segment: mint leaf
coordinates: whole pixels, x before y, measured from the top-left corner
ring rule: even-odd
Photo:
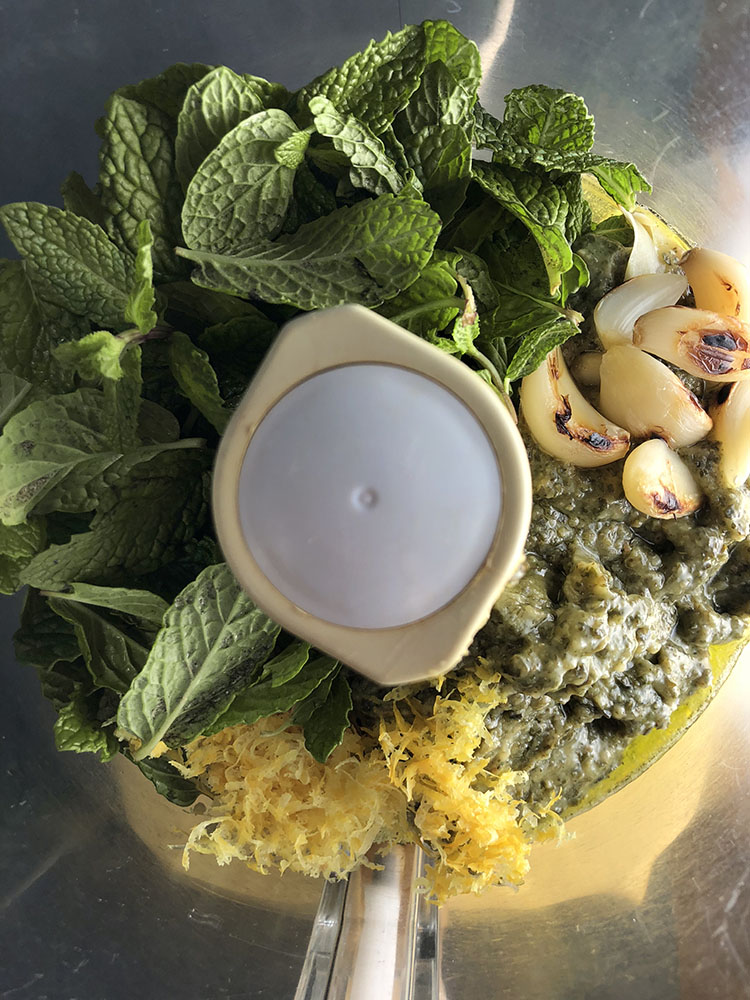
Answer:
[[[49,391],[59,391],[70,386],[71,379],[53,355],[54,349],[62,341],[78,337],[89,331],[89,324],[81,318],[72,316],[41,297],[25,263],[13,260],[0,268],[0,347],[3,371],[0,376],[4,381],[1,425],[13,412],[15,394],[22,391],[25,384],[36,397]],[[12,383],[4,376],[9,373],[22,382]]]
[[[185,241],[191,249],[220,253],[230,250],[240,244],[263,239],[276,234],[280,229],[292,195],[294,170],[277,161],[275,154],[280,144],[298,132],[294,123],[282,110],[270,109],[256,114],[242,122],[224,137],[201,165],[188,187],[182,212],[182,223]]]
[[[500,303],[500,295],[490,275],[488,266],[482,257],[462,249],[458,251],[460,258],[455,266],[458,273],[468,281],[475,295],[481,311],[495,309]]]
[[[54,207],[31,202],[9,204],[0,208],[0,218],[19,253],[26,258],[31,278],[44,296],[52,302],[99,325],[119,329],[123,327],[123,315],[127,302],[131,280],[131,264],[99,227],[81,217]]]
[[[373,306],[391,297],[414,281],[429,259],[440,228],[439,219],[424,202],[414,198],[404,199],[387,194],[337,211],[315,222],[302,226],[295,234],[249,247],[231,257],[180,249],[179,254],[200,265],[192,276],[195,283],[233,294],[255,296],[268,302],[285,303],[304,309],[324,308],[351,301]]]
[[[576,253],[573,253],[573,265],[570,270],[563,275],[560,292],[560,302],[564,306],[570,296],[588,285],[590,278],[588,266],[582,257]]]
[[[277,146],[274,152],[274,156],[277,162],[295,171],[304,160],[304,155],[308,147],[313,129],[308,129],[294,132]]]
[[[617,161],[606,157],[591,157],[586,160],[581,169],[591,173],[595,176],[604,190],[620,205],[630,212],[635,207],[637,192],[651,192],[652,186],[643,176],[633,163]]]
[[[424,198],[439,215],[444,223],[449,223],[464,200],[472,171],[470,139],[464,129],[457,125],[438,125],[422,130],[409,145],[404,143],[406,157],[423,190]]]
[[[248,315],[206,329],[198,338],[198,345],[207,352],[211,365],[216,373],[220,393],[228,409],[233,409],[239,402],[272,343],[277,332],[275,325],[265,318],[260,320]]]
[[[157,109],[170,119],[177,119],[185,101],[189,88],[211,71],[214,67],[200,63],[189,64],[178,62],[156,76],[144,80],[136,84],[123,86],[113,96],[123,97]]]
[[[414,333],[424,335],[441,330],[458,315],[460,308],[460,299],[456,298],[457,284],[453,268],[449,262],[439,258],[436,251],[435,255],[422,271],[417,279],[403,291],[378,308],[378,312]]]
[[[125,478],[114,478],[103,493],[89,530],[72,536],[67,543],[50,546],[31,561],[22,574],[22,581],[40,589],[58,591],[75,581],[118,584],[154,572],[172,560],[186,543],[200,533],[207,514],[207,484],[205,479],[210,459],[208,453],[194,447],[171,451],[165,446],[156,450],[154,457],[133,467]]]
[[[291,679],[280,685],[274,685],[272,677],[250,683],[245,689],[240,691],[225,710],[205,730],[206,734],[210,735],[230,726],[244,724],[251,725],[259,719],[281,712],[289,711],[294,705],[306,698],[338,668],[338,661],[328,656],[319,656],[307,662]]]
[[[21,524],[31,511],[45,513],[53,510],[84,511],[93,509],[96,500],[87,490],[89,483],[119,457],[118,440],[108,417],[106,400],[99,390],[83,388],[73,393],[52,397],[33,403],[9,420],[0,439],[0,520],[7,525]]]
[[[133,756],[138,760],[148,757],[160,740],[174,746],[183,744],[201,733],[219,717],[239,689],[263,664],[273,648],[280,629],[258,609],[239,586],[225,564],[219,564],[208,568],[176,598],[154,643],[145,666],[121,701],[117,716],[118,727],[141,742]]]
[[[449,21],[423,21],[422,28],[426,39],[425,60],[428,65],[436,60],[444,64],[461,86],[471,94],[476,95],[482,76],[481,57],[476,44],[461,33]]]
[[[214,427],[219,433],[223,433],[229,418],[229,414],[221,397],[216,376],[206,353],[192,343],[189,337],[176,330],[169,338],[169,356],[171,369],[180,390]]]
[[[172,249],[181,241],[179,222],[182,193],[174,167],[174,153],[169,120],[165,114],[152,105],[146,105],[116,95],[112,98],[103,127],[103,140],[100,152],[100,180],[102,204],[109,217],[108,229],[113,239],[135,256],[140,247],[139,226],[145,220],[149,221],[154,242],[153,249],[154,268],[162,277],[174,275],[179,268]],[[131,291],[128,282],[126,296]]]
[[[474,126],[473,133],[474,143],[477,149],[497,149],[502,152],[502,141],[503,123],[483,107],[477,99],[473,108],[473,116]]]
[[[96,687],[108,689],[123,695],[144,665],[147,659],[151,636],[125,624],[121,618],[110,612],[62,598],[49,597],[49,604],[53,611],[72,625],[87,668]]]
[[[137,436],[144,445],[169,444],[176,442],[180,435],[180,424],[172,413],[148,399],[141,399],[138,412],[137,431]]]
[[[330,138],[335,148],[346,156],[350,163],[349,178],[354,187],[362,188],[377,195],[390,191],[397,194],[404,185],[394,163],[388,156],[381,140],[366,126],[351,115],[341,115],[327,98],[319,96],[311,100],[310,107],[315,127],[319,134]]]
[[[293,193],[282,229],[283,233],[294,233],[301,225],[315,220],[336,210],[337,206],[336,196],[317,178],[306,162],[302,162],[297,169],[294,180]]]
[[[20,573],[36,554],[43,549],[46,543],[46,533],[43,519],[35,519],[26,523],[12,526],[0,525],[0,593],[13,594],[20,588]]]
[[[558,305],[550,300],[546,301],[525,295],[509,286],[501,286],[501,304],[490,316],[488,326],[496,337],[500,337],[508,341],[517,341],[536,329],[564,317],[563,312]]]
[[[598,235],[603,236],[626,247],[632,247],[633,243],[633,228],[622,213],[618,213],[605,219],[593,226],[594,232]]]
[[[0,371],[0,432],[9,419],[22,408],[28,405],[37,398],[37,394],[30,382],[12,373]]]
[[[62,197],[65,210],[87,219],[94,224],[104,229],[106,225],[106,217],[99,198],[90,188],[83,177],[73,170],[67,177],[60,187],[60,192]]]
[[[183,808],[191,805],[200,794],[199,790],[195,784],[181,776],[167,757],[159,757],[134,762],[141,772],[152,782],[157,792],[169,801]],[[127,755],[132,761],[132,756]]]
[[[472,109],[476,100],[476,91],[465,78],[457,77],[443,61],[430,63],[426,66],[418,88],[411,97],[406,107],[397,117],[394,123],[394,131],[406,148],[420,131],[442,125],[457,125],[469,130],[473,125]]]
[[[108,428],[113,446],[120,451],[130,450],[136,445],[142,387],[141,364],[141,348],[124,337],[114,335],[106,331],[96,331],[78,341],[61,345],[54,354],[64,365],[78,372],[85,381],[103,385],[102,416],[102,429]]]
[[[471,111],[476,95],[475,91],[466,91],[464,83],[459,83],[444,63],[435,61],[426,67],[418,89],[394,122],[394,132],[402,145],[407,162],[421,185],[425,198],[440,215],[444,222],[448,222],[463,203],[471,173]]]
[[[246,84],[258,93],[261,103],[261,107],[265,109],[272,108],[285,108],[290,102],[292,96],[285,86],[277,82],[270,81],[265,78],[246,73],[241,75]]]
[[[405,184],[414,188],[415,192],[421,195],[422,189],[421,183],[410,166],[405,153],[404,146],[395,134],[393,126],[390,126],[380,134],[380,138],[384,145],[385,151],[394,163]]]
[[[266,106],[261,87],[235,73],[229,68],[220,66],[204,76],[189,88],[179,114],[175,153],[177,173],[185,189],[200,165],[218,144],[221,139],[243,120],[263,110]]]
[[[559,346],[579,332],[578,326],[570,320],[560,318],[538,328],[527,336],[509,362],[505,375],[506,385],[536,370],[550,351]]]
[[[343,672],[339,670],[330,676],[302,702],[296,704],[293,716],[293,722],[303,727],[306,747],[313,757],[321,763],[325,763],[332,752],[342,741],[344,733],[349,725],[349,717],[352,707],[352,698],[350,685]]]
[[[27,593],[20,619],[20,626],[13,638],[14,652],[19,664],[33,667],[39,677],[43,694],[57,709],[69,702],[78,688],[90,682],[72,627],[53,612],[45,599],[36,590],[30,589]]]
[[[145,627],[157,629],[161,626],[163,618],[168,606],[162,598],[148,591],[128,588],[104,587],[83,583],[73,583],[62,592],[48,594],[47,596],[63,599],[67,602],[76,602],[110,610],[138,620]]]
[[[107,331],[95,331],[77,341],[62,344],[55,351],[55,357],[63,366],[79,373],[84,380],[98,382],[105,378],[118,380],[124,376],[122,361],[123,354],[128,346],[128,341],[120,338]]]
[[[508,211],[519,219],[529,230],[537,243],[548,275],[550,294],[557,294],[561,283],[562,275],[573,266],[572,251],[566,235],[569,205],[563,189],[544,176],[522,172],[510,167],[501,167],[496,164],[475,162],[474,176],[487,193],[493,197]]]
[[[470,182],[468,187],[465,201],[449,224],[443,228],[439,241],[440,247],[451,248],[456,247],[476,254],[485,242],[497,232],[502,231],[514,220],[496,200],[485,193],[478,183]]]
[[[396,113],[404,107],[418,86],[425,59],[425,37],[421,26],[408,25],[395,34],[387,33],[383,41],[370,43],[365,50],[350,57],[339,67],[335,67],[314,80],[295,94],[295,117],[307,124],[309,100],[317,96],[327,97],[342,114],[351,114],[370,128],[376,134],[383,132],[391,123]]]
[[[536,85],[513,90],[506,98],[502,137],[503,152],[495,151],[506,162],[519,167],[529,162],[536,163],[548,169],[575,170],[582,154],[588,152],[593,144],[594,134],[594,121],[581,97],[574,94],[540,85]]]
[[[270,677],[272,687],[277,687],[288,682],[296,676],[309,660],[310,644],[303,641],[294,641],[279,654],[267,662],[263,668],[260,679],[261,681]]]
[[[160,286],[159,292],[166,296],[168,318],[196,320],[203,324],[213,325],[229,321],[235,318],[249,316],[276,327],[256,306],[230,295],[199,287],[190,281],[171,283]],[[177,322],[178,329],[184,324]]]
[[[125,319],[132,324],[143,334],[149,333],[159,320],[154,310],[155,298],[152,257],[153,243],[149,221],[145,219],[139,225],[136,231],[137,249],[134,267],[134,281],[125,310]]]
[[[88,752],[95,753],[101,762],[108,762],[119,752],[119,745],[113,734],[103,728],[93,715],[89,702],[82,692],[78,691],[71,701],[61,707],[54,728],[55,743],[59,751]]]

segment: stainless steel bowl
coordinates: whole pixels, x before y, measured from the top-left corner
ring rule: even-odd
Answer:
[[[750,665],[746,656],[701,718],[659,762],[625,789],[569,824],[570,840],[534,851],[532,873],[523,889],[455,900],[439,913],[415,902],[409,887],[418,860],[402,851],[382,876],[355,876],[346,895],[329,888],[316,922],[321,886],[298,877],[264,877],[199,858],[185,875],[176,846],[184,838],[185,816],[162,801],[129,764],[101,765],[53,750],[50,711],[42,700],[35,677],[14,663],[10,639],[20,607],[16,599],[2,602],[2,823],[0,827],[2,950],[0,996],[20,1000],[73,1000],[283,998],[295,996],[312,929],[316,930],[299,997],[323,996],[330,978],[331,996],[361,999],[490,997],[511,1000],[733,1000],[750,995]],[[94,175],[96,140],[92,128],[107,92],[179,60],[221,62],[297,85],[389,29],[428,17],[448,17],[480,44],[485,68],[482,101],[493,110],[510,88],[539,81],[581,92],[596,116],[600,149],[638,162],[654,183],[653,206],[690,239],[750,259],[750,5],[729,0],[639,0],[631,5],[595,0],[389,0],[360,6],[347,0],[279,0],[137,3],[32,0],[0,6],[0,73],[6,98],[0,111],[2,200],[56,200],[58,182],[70,168]]]

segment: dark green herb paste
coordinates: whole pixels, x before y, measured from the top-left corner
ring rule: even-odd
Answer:
[[[546,804],[554,794],[562,794],[555,807],[561,811],[579,801],[588,789],[620,763],[627,744],[637,735],[668,724],[672,711],[699,686],[709,684],[708,647],[740,637],[750,622],[750,489],[729,490],[718,485],[716,446],[706,441],[680,452],[693,469],[708,499],[697,515],[676,520],[656,520],[636,512],[624,498],[621,485],[622,463],[591,470],[564,465],[543,454],[527,439],[534,485],[534,506],[524,568],[500,598],[488,624],[480,631],[461,669],[468,670],[482,660],[501,673],[508,703],[489,716],[492,746],[485,748],[497,770],[524,769],[530,776],[525,795],[532,804]]]

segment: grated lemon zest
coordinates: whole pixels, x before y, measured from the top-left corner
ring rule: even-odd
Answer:
[[[563,825],[551,808],[535,813],[516,797],[527,776],[522,772],[490,773],[479,751],[488,734],[485,722],[487,713],[501,703],[497,676],[480,663],[474,673],[461,677],[446,695],[439,686],[429,711],[404,688],[400,699],[387,702],[377,733],[346,732],[342,743],[323,765],[313,759],[304,746],[304,734],[282,714],[227,729],[211,737],[197,739],[186,748],[186,763],[178,767],[185,777],[198,778],[214,800],[208,817],[194,827],[184,848],[183,863],[187,869],[191,851],[214,855],[220,865],[238,858],[258,872],[294,870],[317,878],[340,879],[359,866],[378,867],[372,857],[385,854],[394,844],[419,841],[430,857],[421,887],[430,900],[440,904],[459,893],[480,893],[494,885],[521,885],[529,867],[529,854],[533,843],[560,836]]]

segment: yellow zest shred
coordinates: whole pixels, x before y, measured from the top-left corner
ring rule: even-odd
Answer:
[[[426,714],[417,701],[406,699],[410,720],[394,705],[392,721],[384,719],[380,726],[379,741],[387,763],[392,783],[403,791],[414,810],[413,821],[425,849],[431,857],[422,887],[430,900],[440,904],[460,893],[480,893],[495,885],[520,885],[528,870],[531,844],[558,834],[556,818],[540,827],[539,818],[512,794],[528,780],[524,772],[507,772],[496,775],[485,770],[488,761],[477,754],[488,734],[485,723],[487,713],[499,704],[497,677],[479,666],[475,673],[458,680],[457,691],[444,697],[438,694],[431,713]]]
[[[185,777],[200,777],[214,801],[207,818],[192,830],[184,850],[183,865],[188,868],[190,851],[215,855],[221,865],[237,857],[259,872],[294,870],[313,877],[340,878],[361,864],[375,866],[365,857],[374,846],[410,840],[404,797],[391,785],[383,761],[369,758],[361,739],[349,730],[324,765],[316,761],[305,748],[302,730],[285,724],[287,718],[278,714],[248,725],[230,727],[211,737],[195,740],[187,749],[187,764],[178,768]]]
[[[182,860],[187,868],[191,851],[214,855],[221,865],[237,857],[259,872],[292,870],[316,877],[341,878],[361,864],[372,866],[373,847],[382,855],[394,844],[418,840],[430,857],[422,889],[438,904],[459,893],[479,893],[494,885],[520,885],[528,870],[531,844],[557,835],[562,825],[552,812],[536,815],[515,797],[526,778],[524,772],[489,773],[479,750],[488,735],[485,723],[487,713],[499,704],[497,677],[479,665],[477,671],[460,679],[448,694],[437,693],[430,712],[407,692],[385,707],[377,735],[349,731],[324,765],[315,761],[305,748],[303,732],[278,715],[194,741],[186,750],[186,763],[178,769],[187,777],[199,778],[213,799],[208,817],[191,831]]]

